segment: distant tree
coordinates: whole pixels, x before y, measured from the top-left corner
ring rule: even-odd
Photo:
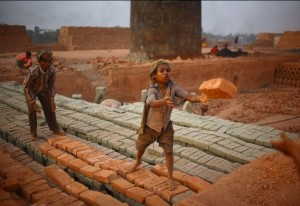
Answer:
[[[34,32],[33,30],[27,30],[27,34],[32,40],[33,44],[47,44],[56,43],[58,42],[58,38],[60,31],[59,29],[55,30],[56,31],[51,30],[47,30],[41,29],[37,26],[35,26],[34,28]]]

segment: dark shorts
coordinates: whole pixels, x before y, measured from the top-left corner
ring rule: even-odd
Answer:
[[[171,122],[170,122],[166,130],[160,133],[150,128],[146,125],[145,128],[144,133],[139,135],[137,140],[136,145],[137,150],[144,150],[152,143],[153,143],[156,139],[159,144],[160,148],[161,146],[165,152],[172,152],[173,150],[173,140],[174,130]]]

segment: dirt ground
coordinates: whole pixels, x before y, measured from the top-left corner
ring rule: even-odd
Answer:
[[[219,181],[210,189],[199,194],[195,199],[199,201],[199,205],[203,203],[206,205],[230,205],[300,205],[300,183],[299,176],[296,171],[294,162],[289,158],[279,153],[275,153],[261,158],[247,165],[243,166]],[[300,136],[300,89],[295,87],[275,86],[271,86],[238,94],[235,99],[210,100],[207,111],[204,115],[211,115],[238,122],[270,126],[285,131],[298,133]],[[92,64],[100,59],[105,60],[106,64],[134,64],[129,63],[124,60],[128,53],[128,50],[99,50],[95,51],[58,51],[54,52],[55,57],[61,62],[53,64],[62,68],[57,72],[78,72],[78,67],[74,69],[70,65],[83,63]],[[23,78],[18,72],[15,66],[15,53],[0,54],[0,71],[1,81],[13,80],[22,81]],[[194,104],[193,109],[194,113],[201,115],[200,105]],[[92,70],[93,66],[81,68],[84,70]],[[96,73],[90,72],[89,75],[93,76]],[[176,108],[182,109],[182,104]]]

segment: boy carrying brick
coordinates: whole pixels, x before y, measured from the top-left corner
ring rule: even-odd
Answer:
[[[194,103],[199,102],[206,102],[208,99],[206,95],[202,93],[200,97],[194,94],[190,94],[170,79],[170,68],[169,63],[162,59],[161,59],[154,62],[151,67],[150,76],[152,82],[149,86],[147,90],[143,115],[141,126],[138,132],[139,135],[136,144],[137,153],[136,154],[136,161],[132,168],[128,172],[133,172],[140,165],[142,156],[149,145],[155,141],[157,141],[164,151],[166,158],[166,164],[168,171],[168,178],[169,190],[174,190],[175,188],[173,180],[173,138],[174,132],[171,119],[170,119],[172,110],[174,106],[175,98],[176,97],[182,98]]]

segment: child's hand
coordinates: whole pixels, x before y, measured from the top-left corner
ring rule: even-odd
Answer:
[[[170,97],[171,96],[165,96],[163,99],[164,104],[170,107],[174,107],[174,105]]]
[[[200,98],[200,102],[204,103],[208,102],[209,99],[208,98],[206,94],[202,93],[201,92]]]

